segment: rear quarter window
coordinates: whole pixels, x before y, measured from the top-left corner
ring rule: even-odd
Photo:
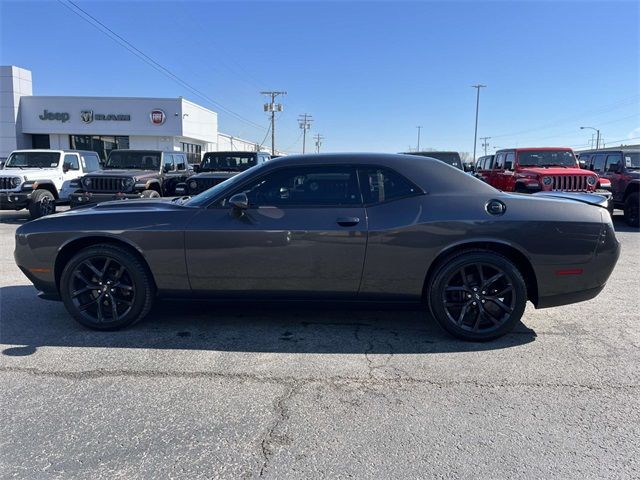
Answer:
[[[411,196],[421,194],[421,190],[395,171],[386,168],[370,167],[359,169],[360,182],[365,204],[373,204],[386,202]]]

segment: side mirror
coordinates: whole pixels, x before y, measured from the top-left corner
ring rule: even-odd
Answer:
[[[69,163],[64,163],[63,166],[63,173],[67,173],[71,168],[71,164]]]
[[[232,207],[236,209],[243,210],[248,209],[249,205],[249,201],[247,195],[244,193],[238,193],[229,198],[228,202]]]
[[[513,170],[513,163],[512,161],[509,161],[505,162],[505,170]]]
[[[201,172],[200,171],[200,166],[199,164],[196,164],[192,165],[192,168],[195,173]]]
[[[608,170],[606,170],[610,173],[617,173],[619,170],[619,164],[615,163],[617,164],[610,164]]]
[[[586,161],[582,160],[579,160],[579,167],[582,169],[586,169]]]

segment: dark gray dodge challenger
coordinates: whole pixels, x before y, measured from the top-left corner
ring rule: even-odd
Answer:
[[[155,297],[194,297],[238,299],[422,302],[442,327],[459,338],[476,341],[493,339],[510,331],[522,316],[528,299],[539,309],[592,299],[602,290],[617,261],[620,249],[608,211],[584,195],[569,199],[503,193],[481,181],[439,161],[417,156],[384,154],[333,154],[283,157],[252,168],[192,198],[117,201],[57,214],[24,224],[16,232],[15,261],[45,299],[61,299],[72,316],[87,327],[104,330],[123,328],[146,316]]]

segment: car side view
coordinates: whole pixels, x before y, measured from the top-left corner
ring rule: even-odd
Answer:
[[[15,262],[46,299],[61,299],[71,315],[86,327],[103,330],[123,328],[145,317],[156,297],[197,297],[214,299],[327,300],[421,302],[443,328],[459,338],[476,341],[489,340],[505,334],[521,319],[528,300],[539,309],[592,299],[602,290],[616,263],[620,251],[609,212],[581,195],[576,200],[507,194],[441,161],[408,155],[378,154],[324,154],[282,157],[244,171],[190,199],[145,199],[129,202],[107,202],[88,208],[68,211],[19,226],[16,233]]]

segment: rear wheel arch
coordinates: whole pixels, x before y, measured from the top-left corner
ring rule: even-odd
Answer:
[[[640,192],[640,182],[633,182],[628,184],[627,188],[625,190],[624,197],[623,201],[627,201],[626,200],[631,194]]]
[[[60,292],[60,283],[62,272],[69,261],[80,251],[86,248],[98,245],[109,245],[122,248],[138,258],[147,271],[152,281],[154,287],[157,291],[157,288],[153,274],[145,257],[137,247],[123,240],[107,236],[96,235],[98,236],[91,236],[75,239],[62,246],[56,257],[54,269],[56,287]]]
[[[433,278],[442,264],[448,261],[453,257],[465,252],[476,251],[489,251],[502,255],[512,262],[520,272],[525,281],[527,289],[527,298],[535,305],[538,301],[538,288],[537,277],[529,259],[518,249],[510,245],[495,241],[475,241],[460,244],[450,247],[440,253],[431,264],[426,274],[423,287],[422,298],[424,302],[428,302],[429,289]]]

